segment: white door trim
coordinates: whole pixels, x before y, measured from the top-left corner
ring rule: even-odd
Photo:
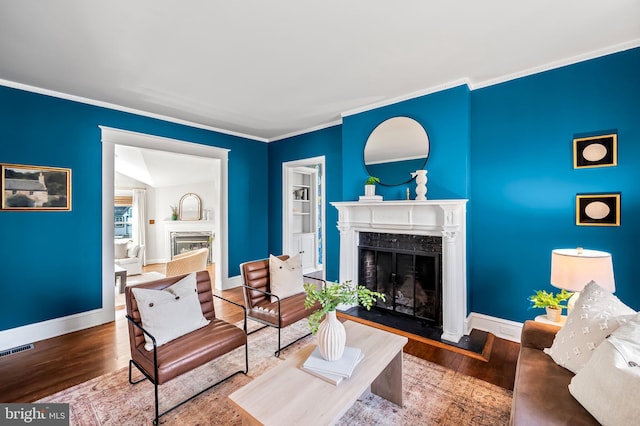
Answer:
[[[321,237],[322,241],[322,262],[323,278],[326,270],[325,266],[326,262],[326,190],[325,177],[327,172],[326,167],[325,156],[314,157],[284,162],[282,164],[282,253],[292,252],[289,246],[291,238],[288,232],[288,213],[287,190],[289,183],[288,169],[300,167],[307,167],[320,164],[322,170],[320,174],[319,180],[321,196],[321,210],[320,217],[316,219],[321,221],[322,227]],[[316,267],[320,266],[316,262]]]
[[[114,152],[114,145],[123,145],[219,159],[220,163],[220,222],[215,224],[216,236],[213,243],[221,246],[216,248],[220,256],[215,268],[216,272],[215,287],[220,290],[230,288],[228,272],[228,154],[230,150],[222,148],[157,136],[103,126],[99,126],[101,130],[103,172],[102,181],[102,239],[103,255],[102,259],[103,279],[103,296],[104,306],[114,306],[113,277],[114,272],[113,253],[113,236]]]

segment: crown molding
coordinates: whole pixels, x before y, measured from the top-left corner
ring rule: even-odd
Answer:
[[[321,124],[313,127],[297,131],[282,135],[274,137],[269,139],[268,142],[273,142],[298,136],[316,131],[321,130],[338,125],[342,124],[342,119],[338,119],[340,120],[335,120],[330,122]]]
[[[187,126],[215,132],[237,137],[268,143],[269,139],[232,131],[172,117],[110,103],[55,91],[2,79],[0,79],[0,86],[4,86],[34,93],[53,97],[104,108],[133,114]]]
[[[551,62],[547,64],[535,67],[498,77],[470,84],[470,89],[475,90],[495,85],[520,78],[571,65],[612,54],[635,48],[640,47],[640,39],[635,39],[630,41],[585,53],[580,55],[574,56],[557,61]]]
[[[129,113],[187,126],[266,143],[273,142],[294,137],[342,124],[344,117],[353,115],[402,102],[456,87],[466,85],[472,91],[524,77],[612,54],[640,47],[640,38],[629,41],[550,63],[494,78],[477,82],[473,82],[466,78],[458,79],[431,87],[342,112],[340,119],[325,123],[312,127],[269,138],[260,137],[210,126],[198,123],[127,107],[28,85],[7,80],[0,79],[0,85],[26,91],[110,109]]]
[[[444,83],[440,85],[433,86],[429,88],[395,97],[354,109],[340,113],[343,118],[349,116],[391,105],[404,101],[413,99],[463,85],[468,85],[469,80],[465,78],[463,79],[459,79]]]

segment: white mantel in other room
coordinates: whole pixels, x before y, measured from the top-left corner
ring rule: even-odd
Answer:
[[[199,220],[195,221],[167,220],[161,222],[163,227],[163,254],[167,261],[171,260],[171,232],[212,232],[214,239],[212,247],[212,261],[216,266],[214,269],[215,272],[214,283],[216,289],[222,289],[222,282],[220,262],[221,262],[219,243],[216,237],[215,221]]]
[[[359,232],[397,233],[402,234],[438,236],[442,237],[443,334],[441,339],[458,343],[464,334],[467,311],[466,268],[466,199],[454,200],[390,201],[331,202],[338,210],[339,214],[337,226],[340,232],[340,282],[350,281],[358,283],[358,254]]]

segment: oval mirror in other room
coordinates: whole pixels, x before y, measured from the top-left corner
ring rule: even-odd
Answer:
[[[423,126],[415,120],[408,117],[395,117],[384,121],[375,128],[367,140],[364,151],[364,162],[368,174],[379,178],[381,184],[388,186],[402,185],[412,180],[410,173],[424,168],[429,154],[429,138]]]
[[[187,193],[181,197],[179,205],[179,219],[188,221],[193,220],[201,220],[201,200],[199,196],[193,193]]]

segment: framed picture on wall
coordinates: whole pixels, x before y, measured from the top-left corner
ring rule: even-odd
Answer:
[[[71,169],[50,167],[9,164],[0,164],[1,174],[2,210],[29,211],[71,211]]]
[[[580,194],[576,195],[576,224],[583,226],[620,226],[620,215],[621,193],[610,193],[608,194]]]
[[[573,142],[574,148],[574,168],[587,168],[617,166],[617,134],[608,134],[604,135],[579,138],[574,138]]]

